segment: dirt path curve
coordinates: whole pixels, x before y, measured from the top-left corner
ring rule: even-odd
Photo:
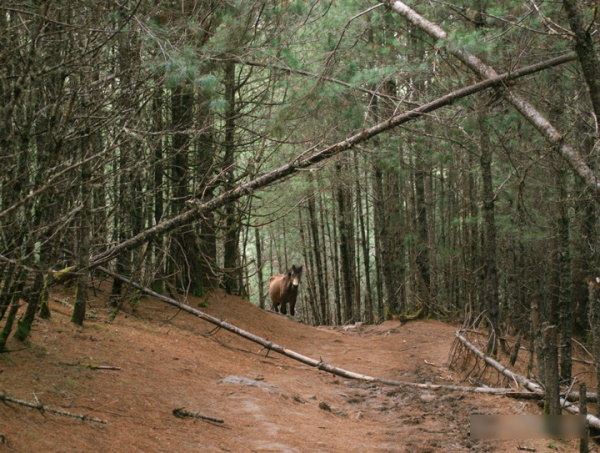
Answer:
[[[16,342],[9,343],[16,352],[0,356],[0,390],[14,397],[32,401],[36,399],[49,406],[108,420],[107,426],[41,413],[13,405],[0,405],[0,451],[29,452],[167,452],[371,452],[520,451],[574,451],[574,443],[555,443],[550,450],[548,441],[477,441],[469,438],[469,415],[476,413],[515,413],[535,411],[534,405],[504,398],[388,387],[341,379],[265,350],[260,347],[152,299],[144,299],[133,314],[119,316],[114,323],[108,324],[104,292],[92,293],[91,317],[83,328],[75,328],[69,321],[69,309],[64,303],[72,302],[72,295],[65,291],[54,294],[52,321],[38,321],[29,349]],[[351,329],[313,328],[261,310],[239,298],[219,293],[211,295],[203,310],[286,347],[346,369],[378,377],[417,382],[460,383],[455,373],[445,366],[456,328],[436,321],[420,321],[401,326],[397,321]],[[171,411],[180,408],[221,419],[224,423],[176,418]],[[86,364],[120,366],[120,371],[92,370]]]

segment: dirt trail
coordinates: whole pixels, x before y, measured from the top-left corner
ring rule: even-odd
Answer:
[[[0,405],[0,451],[23,452],[166,452],[363,452],[522,451],[576,451],[574,442],[552,442],[541,440],[509,441],[474,441],[468,436],[470,414],[538,412],[534,404],[505,398],[381,386],[339,378],[288,359],[228,333],[153,299],[144,298],[133,314],[120,314],[112,325],[107,322],[106,297],[102,291],[91,293],[90,317],[82,329],[69,323],[71,292],[58,289],[52,297],[53,320],[37,322],[29,348],[11,340],[9,347],[15,351],[0,356],[0,391],[13,397],[31,401],[37,400],[48,406],[107,420],[108,425],[79,421],[10,404]],[[456,374],[445,366],[456,328],[436,321],[420,321],[401,326],[397,321],[351,329],[314,328],[259,309],[239,298],[217,293],[210,296],[205,311],[298,352],[353,371],[379,377],[406,381],[461,384]],[[176,418],[171,411],[180,407],[211,417],[223,419],[224,423]],[[121,370],[92,370],[84,364],[119,366]]]

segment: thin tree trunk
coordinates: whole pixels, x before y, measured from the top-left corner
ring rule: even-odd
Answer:
[[[425,194],[425,181],[426,175],[425,164],[422,158],[417,157],[415,176],[415,205],[417,229],[417,237],[415,254],[416,268],[417,266],[416,290],[427,313],[431,307],[430,286],[429,255],[427,205]]]
[[[235,121],[236,107],[235,103],[236,83],[236,69],[234,60],[230,60],[225,63],[225,73],[224,77],[225,85],[225,97],[228,103],[225,121],[225,141],[224,145],[225,149],[224,166],[223,170],[226,176],[226,181],[225,186],[226,190],[230,190],[234,187],[235,177],[234,171],[235,135],[235,130],[236,126]],[[238,240],[239,228],[236,216],[236,211],[235,204],[232,202],[225,205],[225,222],[224,247],[224,286],[226,291],[231,294],[237,294],[239,288],[237,288],[238,258]]]
[[[323,260],[321,255],[322,245],[318,231],[318,222],[316,214],[316,210],[315,201],[316,193],[314,193],[310,194],[309,193],[307,202],[309,215],[310,228],[312,239],[312,246],[315,263],[315,270],[314,277],[316,280],[319,295],[317,303],[317,307],[319,307],[320,317],[320,321],[323,325],[328,323],[327,316],[327,309],[325,297],[325,282],[326,276],[323,270]]]
[[[329,236],[333,238],[333,244],[336,245],[332,248],[333,256],[333,261],[332,266],[333,270],[334,292],[335,320],[337,325],[341,325],[343,320],[342,313],[342,294],[340,272],[340,254],[338,244],[339,244],[338,235],[338,224],[339,226],[337,211],[334,207],[332,211],[332,222],[326,224],[329,230],[333,224],[333,234],[330,232]],[[335,195],[335,189],[331,189],[333,190]]]
[[[482,178],[483,213],[484,223],[484,252],[485,296],[487,313],[489,320],[489,338],[487,350],[487,355],[495,355],[497,351],[497,344],[499,336],[499,297],[496,253],[495,193],[493,188],[492,165],[493,152],[491,146],[487,121],[488,108],[481,106],[477,114],[480,134],[480,159]]]
[[[342,164],[338,161],[336,164],[336,171],[338,179],[338,186],[336,190],[339,218],[338,216],[340,240],[339,245],[341,261],[341,275],[343,291],[344,309],[344,323],[354,322],[356,314],[354,311],[354,298],[355,294],[354,290],[355,276],[354,263],[354,236],[353,231],[354,213],[348,195],[348,191],[342,178]]]
[[[77,282],[76,293],[71,322],[77,325],[83,325],[85,318],[87,301],[88,301],[89,272],[87,269],[89,263],[90,249],[90,217],[89,207],[91,191],[90,186],[91,173],[90,162],[81,165],[80,190],[80,201],[83,207],[79,214],[79,223],[77,231],[77,236],[78,242],[77,253],[78,267],[82,269],[77,277]],[[87,156],[88,140],[86,137],[81,144],[81,158],[83,162]]]
[[[558,311],[558,319],[560,335],[560,379],[568,383],[572,376],[572,335],[573,317],[571,293],[571,266],[569,236],[569,227],[568,200],[566,184],[566,172],[562,169],[557,169],[558,198],[557,240],[555,263],[557,274],[554,283],[557,287]]]
[[[255,227],[255,236],[256,258],[256,262],[258,282],[258,286],[259,306],[261,309],[265,309],[265,293],[263,289],[264,284],[263,269],[262,244],[259,229],[260,231],[260,227]]]
[[[356,198],[357,202],[357,210],[359,223],[360,237],[359,239],[362,250],[363,260],[365,275],[365,322],[371,324],[373,321],[373,306],[371,282],[370,255],[369,252],[368,239],[365,224],[365,217],[368,221],[368,213],[363,212],[362,196],[362,192],[360,183],[361,179],[358,163],[358,156],[355,150],[354,156],[355,168],[355,175],[357,182]]]
[[[322,248],[323,264],[323,275],[319,277],[322,279],[325,286],[324,293],[323,309],[325,313],[324,323],[328,325],[335,323],[335,317],[332,315],[330,303],[329,280],[330,282],[329,273],[329,260],[326,258],[331,256],[328,250],[328,244],[332,244],[331,237],[331,230],[329,226],[329,222],[327,220],[329,211],[326,207],[322,196],[319,197],[320,229],[322,238],[323,238],[322,242],[323,250]],[[336,250],[335,245],[330,250]]]

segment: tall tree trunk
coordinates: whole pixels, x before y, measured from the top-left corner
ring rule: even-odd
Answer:
[[[303,286],[308,289],[308,296],[304,298],[306,299],[310,308],[310,314],[307,309],[307,315],[313,315],[308,318],[313,318],[309,322],[314,325],[319,325],[323,324],[317,300],[317,294],[316,283],[314,279],[314,273],[310,273],[306,276],[307,284]],[[299,209],[298,214],[298,219],[299,231],[302,244],[302,254],[304,261],[309,268],[315,269],[313,253],[314,248],[310,244],[311,240],[305,232],[305,223],[302,216],[302,213]]]
[[[190,191],[189,182],[191,177],[189,170],[190,137],[188,132],[193,126],[193,116],[194,96],[192,88],[182,83],[174,88],[171,97],[171,104],[173,128],[177,131],[172,138],[173,155],[171,172],[173,183],[173,209],[176,214],[183,212],[187,208],[185,203],[190,197]],[[176,286],[178,291],[199,295],[203,295],[203,289],[201,284],[199,267],[200,255],[198,239],[192,224],[188,224],[181,227],[172,234],[170,252],[176,272]]]
[[[163,218],[165,198],[164,171],[164,138],[158,133],[164,129],[164,90],[159,83],[159,87],[154,95],[152,100],[153,110],[153,127],[157,135],[153,143],[152,165],[153,173],[153,224],[159,224]],[[152,239],[151,243],[153,248],[154,269],[156,274],[151,288],[161,294],[164,289],[164,283],[163,279],[166,271],[163,258],[165,255],[165,240],[163,236],[159,236]]]
[[[416,268],[416,290],[427,313],[431,308],[430,286],[429,241],[429,232],[427,214],[428,208],[425,193],[426,165],[422,157],[417,157],[415,173],[415,204],[417,227],[417,237],[415,254]]]
[[[354,221],[354,212],[351,203],[351,199],[348,195],[348,190],[345,185],[342,176],[342,164],[339,160],[336,164],[336,171],[338,179],[338,185],[336,191],[336,195],[338,204],[339,222],[339,231],[340,237],[339,246],[341,261],[341,274],[343,291],[344,309],[344,315],[343,319],[345,323],[354,322],[356,314],[354,311],[355,305],[354,299],[355,295],[354,287],[355,283],[355,271],[354,266],[355,262],[354,231],[353,225]]]
[[[322,245],[318,231],[318,222],[316,214],[316,205],[315,201],[316,193],[314,192],[308,195],[307,203],[308,207],[313,254],[315,261],[315,268],[314,277],[317,281],[318,295],[317,307],[319,307],[320,317],[321,324],[328,324],[326,300],[325,295],[326,275],[323,270],[323,260],[321,255]]]
[[[198,150],[197,154],[198,164],[198,173],[197,177],[198,189],[202,193],[195,195],[207,201],[213,198],[215,187],[213,180],[215,161],[214,124],[214,115],[208,107],[208,97],[200,91],[197,102],[199,115],[198,126],[201,131],[197,141]],[[214,213],[209,212],[200,219],[199,232],[200,241],[199,272],[199,279],[203,288],[214,289],[218,288],[218,277],[216,273],[217,263],[217,227]]]
[[[333,270],[334,292],[335,318],[337,325],[341,325],[343,321],[342,308],[343,291],[340,273],[340,247],[336,246],[340,243],[338,227],[340,223],[338,220],[339,216],[336,209],[332,209],[332,215],[333,217],[331,222],[327,222],[327,226],[330,231],[329,237],[333,238],[333,244],[337,245],[332,248],[333,256],[333,265],[332,263]],[[337,190],[332,188],[334,197],[337,195]],[[333,225],[333,235],[331,232],[331,225]]]
[[[493,154],[490,141],[487,120],[487,107],[481,105],[477,114],[480,137],[480,157],[482,180],[483,213],[484,225],[484,261],[485,289],[484,293],[486,302],[486,307],[490,324],[489,329],[489,338],[487,350],[488,355],[495,355],[497,350],[497,343],[500,336],[499,325],[499,297],[496,253],[497,255],[495,212],[495,198],[492,173],[492,158]]]
[[[78,243],[77,252],[77,263],[80,270],[77,279],[76,293],[71,322],[80,326],[84,323],[88,298],[89,272],[87,268],[89,263],[90,251],[90,219],[91,219],[89,207],[91,191],[90,185],[91,173],[90,163],[83,163],[81,166],[80,187],[79,198],[83,207],[80,212],[77,233],[77,239]],[[89,138],[82,138],[81,149],[81,161],[84,162],[88,155]]]
[[[265,293],[263,288],[264,284],[263,269],[262,244],[260,233],[260,227],[255,227],[255,236],[256,258],[256,262],[258,282],[258,286],[259,308],[265,309]]]
[[[360,180],[361,182],[360,172],[358,166],[358,155],[355,149],[354,153],[355,173],[355,177],[357,181],[356,188],[357,212],[359,223],[360,236],[359,240],[361,245],[362,251],[365,274],[365,322],[369,323],[373,323],[373,306],[371,282],[370,254],[369,251],[368,240],[365,223],[365,218],[369,218],[368,213],[363,212],[362,195]]]
[[[557,168],[556,175],[558,192],[557,209],[558,216],[557,221],[557,242],[555,250],[555,261],[556,276],[554,281],[557,303],[558,319],[560,335],[560,378],[565,382],[570,382],[572,374],[572,325],[571,280],[570,276],[571,268],[569,237],[569,229],[568,198],[566,184],[566,171],[561,168]]]
[[[323,257],[330,257],[332,250],[334,254],[336,249],[335,244],[328,249],[328,244],[332,244],[329,217],[329,211],[325,206],[324,197],[320,196],[318,200],[319,201],[320,227],[321,237],[323,238],[322,243],[323,247],[322,252]],[[331,310],[329,294],[330,279],[328,259],[324,258],[323,261],[323,275],[318,278],[322,279],[325,286],[324,291],[323,310],[325,314],[324,322],[327,324],[331,324],[335,322],[335,318],[332,314]]]
[[[228,103],[225,121],[225,141],[224,145],[225,149],[224,166],[223,170],[226,176],[225,189],[229,190],[234,187],[235,179],[234,169],[235,157],[235,125],[236,106],[235,102],[236,88],[236,68],[234,60],[230,60],[225,63],[225,97]],[[237,273],[240,272],[238,261],[238,245],[239,227],[235,205],[232,201],[225,206],[224,262],[224,286],[226,291],[231,294],[237,294],[238,290],[237,285]]]
[[[385,316],[384,299],[384,267],[386,251],[384,242],[386,229],[383,204],[384,197],[383,190],[383,172],[375,164],[373,170],[373,184],[374,198],[373,205],[375,254],[377,302],[377,320],[383,320]]]

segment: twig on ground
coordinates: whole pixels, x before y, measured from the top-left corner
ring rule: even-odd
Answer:
[[[182,407],[183,408],[179,408],[173,409],[173,415],[179,418],[196,418],[216,423],[220,423],[220,424],[224,423],[224,420],[219,418],[211,417],[203,415],[198,412],[193,412],[186,410]]]
[[[100,419],[86,415],[82,414],[76,414],[64,411],[51,408],[43,405],[39,403],[33,403],[26,401],[17,399],[6,395],[0,394],[0,401],[10,402],[24,406],[34,409],[37,409],[41,412],[47,412],[63,416],[66,416],[82,420],[82,421],[86,420],[104,424],[108,424],[107,420]]]
[[[87,368],[93,370],[121,370],[121,367],[116,366],[104,365],[97,365],[86,363],[77,362],[71,363],[60,362],[61,365],[70,366],[79,366],[83,368]]]

